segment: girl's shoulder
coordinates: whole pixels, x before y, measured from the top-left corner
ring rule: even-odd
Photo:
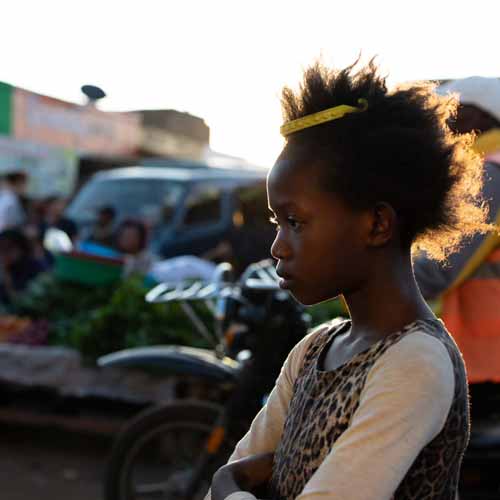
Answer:
[[[457,384],[466,383],[460,354],[450,335],[439,320],[433,321],[418,321],[397,338],[375,362],[368,375],[368,380],[377,381],[384,385],[392,383],[396,386],[404,387],[411,392],[416,392],[433,390],[451,397]]]
[[[388,354],[393,356],[397,355],[420,359],[425,364],[435,362],[454,364],[455,358],[461,359],[460,352],[452,337],[445,327],[443,322],[436,318],[430,319],[418,320],[404,328],[394,343],[392,343],[387,351]]]
[[[451,363],[450,355],[445,343],[442,339],[424,330],[416,330],[403,336],[386,350],[385,356],[389,358],[403,358],[417,360],[423,365],[427,365],[435,363]]]

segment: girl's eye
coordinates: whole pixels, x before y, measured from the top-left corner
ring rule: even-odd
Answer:
[[[301,227],[301,223],[294,218],[290,216],[288,217],[287,218],[287,222],[291,229],[295,230],[299,230]]]

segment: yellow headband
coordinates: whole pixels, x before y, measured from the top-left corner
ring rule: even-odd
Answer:
[[[368,103],[366,99],[358,99],[358,103],[361,107],[357,107],[346,105],[341,105],[324,110],[289,122],[281,126],[280,133],[285,137],[291,134],[304,129],[341,118],[347,114],[365,111],[368,107]]]

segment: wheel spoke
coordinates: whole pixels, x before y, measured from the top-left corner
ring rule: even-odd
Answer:
[[[192,424],[188,425],[178,424],[176,425],[168,425],[145,438],[142,444],[136,451],[134,459],[131,464],[129,480],[130,489],[133,493],[134,500],[142,498],[156,498],[177,500],[181,495],[183,490],[187,487],[192,471],[193,464],[212,428],[206,426],[200,427]]]
[[[186,417],[172,419],[165,408],[146,416],[145,425],[132,424],[129,434],[125,434],[122,448],[117,444],[116,465],[120,467],[114,483],[109,483],[111,492],[116,491],[119,495],[109,495],[106,500],[178,500],[183,498],[183,493],[189,487],[195,466],[203,453],[203,447],[213,429],[216,413],[207,418],[207,412],[193,418],[193,410],[198,408],[194,405],[187,404]],[[190,500],[202,500],[210,484],[212,474],[226,460],[234,444],[226,441],[217,459],[209,463],[204,467],[197,490]],[[146,424],[148,417],[151,421],[149,427]],[[117,488],[112,490],[115,483]]]

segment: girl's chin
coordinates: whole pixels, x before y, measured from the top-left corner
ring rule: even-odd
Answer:
[[[317,299],[316,298],[304,293],[302,293],[298,290],[290,289],[288,290],[295,300],[301,304],[305,306],[311,306],[316,304],[322,301]]]
[[[295,300],[305,306],[313,306],[336,298],[339,296],[338,294],[334,296],[319,296],[313,293],[308,294],[302,290],[290,288],[288,290]]]

